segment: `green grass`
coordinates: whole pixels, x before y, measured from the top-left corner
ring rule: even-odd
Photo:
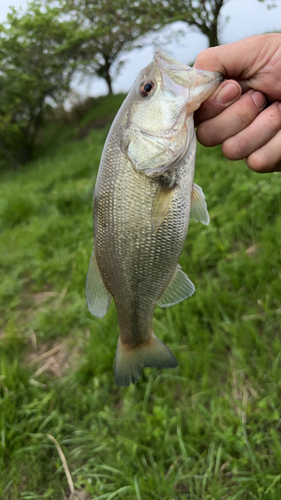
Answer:
[[[154,318],[154,332],[173,350],[179,362],[178,369],[160,371],[144,368],[142,379],[134,386],[119,389],[114,383],[112,368],[118,334],[118,327],[114,304],[105,318],[97,320],[87,310],[85,296],[85,278],[92,245],[92,194],[100,156],[107,129],[93,130],[84,140],[73,140],[70,133],[57,125],[56,139],[50,128],[45,131],[50,140],[44,154],[17,173],[2,175],[0,185],[0,347],[1,351],[0,392],[0,498],[11,500],[65,499],[70,493],[58,452],[47,434],[54,436],[63,450],[79,499],[172,500],[281,499],[281,339],[280,335],[281,257],[281,209],[280,174],[260,176],[249,171],[243,162],[232,163],[224,159],[219,148],[208,150],[199,147],[195,180],[204,190],[211,218],[209,228],[192,222],[180,262],[197,288],[193,297],[167,310],[156,308]],[[79,128],[76,123],[72,130],[75,137]],[[57,351],[44,357],[54,346]],[[92,111],[88,121],[96,118]]]

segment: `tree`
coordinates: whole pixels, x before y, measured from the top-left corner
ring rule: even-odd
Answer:
[[[31,157],[35,140],[42,124],[43,117],[46,109],[55,103],[63,101],[67,94],[74,69],[74,61],[71,55],[71,34],[74,21],[61,19],[61,9],[51,6],[50,2],[34,1],[29,4],[27,13],[20,15],[15,9],[11,9],[7,17],[7,23],[0,25],[0,148],[8,160],[16,167]]]
[[[76,51],[77,57],[80,63],[80,71],[85,74],[94,74],[104,79],[107,85],[109,94],[112,94],[112,66],[117,60],[121,54],[131,49],[135,44],[136,40],[149,31],[159,29],[161,26],[152,5],[145,0],[134,1],[126,0],[62,0],[63,10],[66,15],[77,22],[76,35]],[[116,68],[117,73],[122,65],[123,61],[120,61]]]
[[[179,20],[185,22],[190,26],[194,27],[207,37],[210,47],[219,45],[219,25],[221,9],[226,4],[228,0],[154,0],[154,6],[158,14],[162,24],[166,25]]]
[[[262,3],[266,3],[267,9],[269,9],[269,10],[277,7],[277,3],[276,2],[277,0],[276,1],[272,0],[257,0]]]

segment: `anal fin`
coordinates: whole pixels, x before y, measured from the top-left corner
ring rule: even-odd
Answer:
[[[164,293],[157,302],[158,305],[163,308],[172,306],[185,299],[189,297],[193,294],[195,290],[195,286],[184,272],[179,264],[178,265],[174,275],[170,283]]]
[[[87,274],[86,283],[86,293],[87,303],[90,313],[99,318],[103,317],[107,312],[109,308],[111,301],[111,295],[106,288],[99,270],[95,254],[94,248],[91,257]]]

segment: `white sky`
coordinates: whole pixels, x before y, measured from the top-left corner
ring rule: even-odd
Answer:
[[[265,3],[261,3],[257,0],[229,0],[223,8],[221,12],[222,29],[221,30],[221,43],[227,43],[236,41],[251,35],[264,33],[270,31],[281,31],[281,0],[275,0],[277,7],[268,11]],[[185,35],[178,38],[178,40],[166,44],[167,36],[171,31],[170,26],[164,30],[164,35],[159,38],[159,45],[172,56],[185,63],[190,63],[194,61],[197,54],[207,46],[207,42],[206,37],[186,27],[185,23],[178,23],[173,24],[173,30],[177,31],[181,29],[185,30]],[[153,56],[154,50],[154,46],[149,46],[143,49],[136,49],[123,56],[126,63],[119,75],[114,79],[113,88],[115,92],[128,91],[140,69],[148,64],[151,60]],[[75,90],[84,95],[92,95],[96,96],[107,92],[105,83],[100,79],[92,78],[88,82],[84,81],[82,84],[74,83]],[[0,22],[4,22],[10,5],[18,8],[21,6],[25,8],[27,0],[0,0]]]

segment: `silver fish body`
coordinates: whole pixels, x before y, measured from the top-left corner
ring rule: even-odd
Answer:
[[[115,118],[104,147],[94,194],[94,248],[87,277],[86,293],[89,309],[95,316],[102,317],[107,312],[112,296],[115,302],[120,329],[120,333],[115,361],[115,380],[118,385],[128,385],[140,378],[142,366],[157,367],[174,367],[178,364],[170,350],[153,334],[152,325],[153,313],[156,303],[163,307],[168,307],[191,295],[195,287],[177,264],[187,233],[191,209],[195,219],[208,223],[208,214],[202,189],[193,184],[196,144],[193,120],[193,112],[214,90],[221,81],[221,75],[196,70],[177,62],[158,49],[151,64],[139,74],[131,90]]]

